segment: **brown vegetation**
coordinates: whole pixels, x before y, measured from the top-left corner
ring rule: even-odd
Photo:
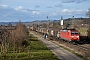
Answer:
[[[23,23],[19,22],[19,24],[18,22],[16,26],[12,26],[9,22],[8,26],[1,26],[0,29],[0,36],[1,46],[1,50],[2,56],[3,56],[7,55],[5,54],[11,51],[16,52],[21,52],[23,50],[23,46],[25,49],[28,45],[28,44],[27,40],[29,35],[28,36],[28,32],[27,28]],[[25,42],[25,43],[24,44],[24,42]]]

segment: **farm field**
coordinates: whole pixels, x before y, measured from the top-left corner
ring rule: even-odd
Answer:
[[[81,35],[83,36],[87,36],[87,32],[88,28],[81,28],[79,29],[78,29]]]
[[[47,47],[36,38],[32,35],[30,35],[30,39],[28,41],[30,45],[29,48],[29,50],[27,49],[24,50],[24,52],[16,53],[17,52],[11,53],[7,53],[5,57],[4,55],[4,59],[1,55],[0,53],[0,60],[59,60]]]

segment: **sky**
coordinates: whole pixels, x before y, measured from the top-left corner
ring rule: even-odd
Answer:
[[[86,13],[88,10],[89,7],[90,9],[90,0],[0,0],[0,22],[16,22],[20,20],[20,21],[27,22],[38,20],[47,20],[47,15],[48,17],[48,19],[51,20],[60,20],[60,19],[62,15],[63,19],[72,18],[73,15],[75,19],[76,18],[82,18],[80,17],[85,18],[87,18]]]

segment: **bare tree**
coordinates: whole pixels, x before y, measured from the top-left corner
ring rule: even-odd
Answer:
[[[10,33],[6,30],[2,29],[2,31],[0,31],[1,32],[2,32],[0,39],[1,37],[1,53],[3,57],[7,55],[6,54],[8,51],[9,45],[9,41]]]
[[[90,19],[90,7],[86,13],[86,14]]]
[[[14,47],[14,49],[15,51],[19,46],[19,53],[20,51],[22,48],[23,47],[25,47],[25,44],[28,45],[26,44],[27,42],[26,43],[28,36],[28,30],[26,26],[21,22],[20,22],[16,25],[16,29],[13,31],[12,35],[13,33],[13,37],[14,43],[13,41]],[[24,42],[25,42],[25,43],[24,43]],[[15,48],[16,48],[16,49],[15,49]]]
[[[6,53],[12,51],[10,52],[17,52],[24,51],[24,48],[26,48],[30,45],[29,44],[27,40],[29,35],[28,34],[28,29],[27,28],[23,23],[19,22],[15,27],[16,28],[12,29],[13,28],[11,24],[8,24],[9,27],[5,27],[5,26],[1,29],[0,30],[0,34],[1,48],[1,53],[3,57],[6,56]],[[14,50],[11,49],[12,47],[13,49]],[[10,50],[11,51],[9,51],[9,50]]]

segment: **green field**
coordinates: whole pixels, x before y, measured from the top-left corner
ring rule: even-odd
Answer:
[[[7,53],[6,56],[2,57],[1,53],[0,56],[0,60],[59,60],[47,47],[36,38],[32,35],[30,35],[30,37],[28,41],[29,43],[30,44],[28,49],[24,49],[24,52],[17,53],[13,52],[15,53]]]
[[[88,28],[81,28],[79,29],[78,29],[81,35],[83,36],[87,36],[87,32]]]

